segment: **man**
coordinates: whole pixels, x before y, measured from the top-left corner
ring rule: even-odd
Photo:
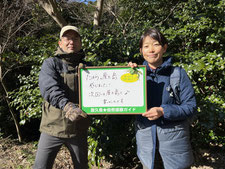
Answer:
[[[87,130],[90,124],[90,121],[86,114],[78,106],[79,101],[78,86],[78,67],[87,64],[83,61],[84,55],[82,48],[81,39],[78,28],[74,26],[66,26],[61,29],[60,36],[59,45],[54,57],[49,58],[45,60],[42,66],[39,77],[39,85],[42,96],[44,99],[42,117],[40,127],[41,134],[38,146],[34,167],[36,169],[48,169],[52,168],[56,156],[58,152],[63,144],[69,149],[75,169],[88,169],[87,150]]]

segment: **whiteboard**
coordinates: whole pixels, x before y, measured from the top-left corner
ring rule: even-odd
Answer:
[[[137,67],[138,73],[132,74],[128,72],[132,69],[126,66],[116,67],[101,67],[87,67],[84,69],[79,69],[79,82],[80,104],[80,108],[88,114],[138,114],[146,112],[147,103],[146,98],[146,67],[144,66]]]

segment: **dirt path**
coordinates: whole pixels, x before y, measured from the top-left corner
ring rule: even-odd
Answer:
[[[24,144],[19,144],[15,141],[8,139],[0,139],[0,169],[28,169],[32,168],[35,156],[37,146],[37,142],[28,143]],[[210,152],[206,150],[202,150],[202,151],[197,159],[197,162],[190,168],[193,169],[225,169],[225,154],[221,152]],[[68,151],[64,146],[57,155],[53,169],[72,169],[72,163],[70,155]],[[120,166],[114,167],[109,163],[103,161],[99,169],[141,169],[141,167],[140,163],[136,163],[136,167],[131,168],[125,167]],[[93,169],[98,169],[98,167],[94,166],[89,167]]]

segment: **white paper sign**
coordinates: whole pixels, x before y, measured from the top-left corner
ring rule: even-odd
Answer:
[[[146,94],[145,82],[146,84],[145,75],[145,67],[139,68],[138,70],[138,74],[131,74],[127,71],[129,71],[130,67],[89,67],[85,69],[80,69],[80,97],[81,107],[83,111],[89,111],[86,113],[138,113],[140,107],[144,108],[145,112],[146,102]]]

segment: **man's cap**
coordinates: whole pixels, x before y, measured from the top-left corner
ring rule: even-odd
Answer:
[[[65,26],[61,29],[60,34],[60,40],[61,38],[66,31],[71,30],[75,31],[76,32],[80,35],[79,30],[77,27],[69,25]]]

